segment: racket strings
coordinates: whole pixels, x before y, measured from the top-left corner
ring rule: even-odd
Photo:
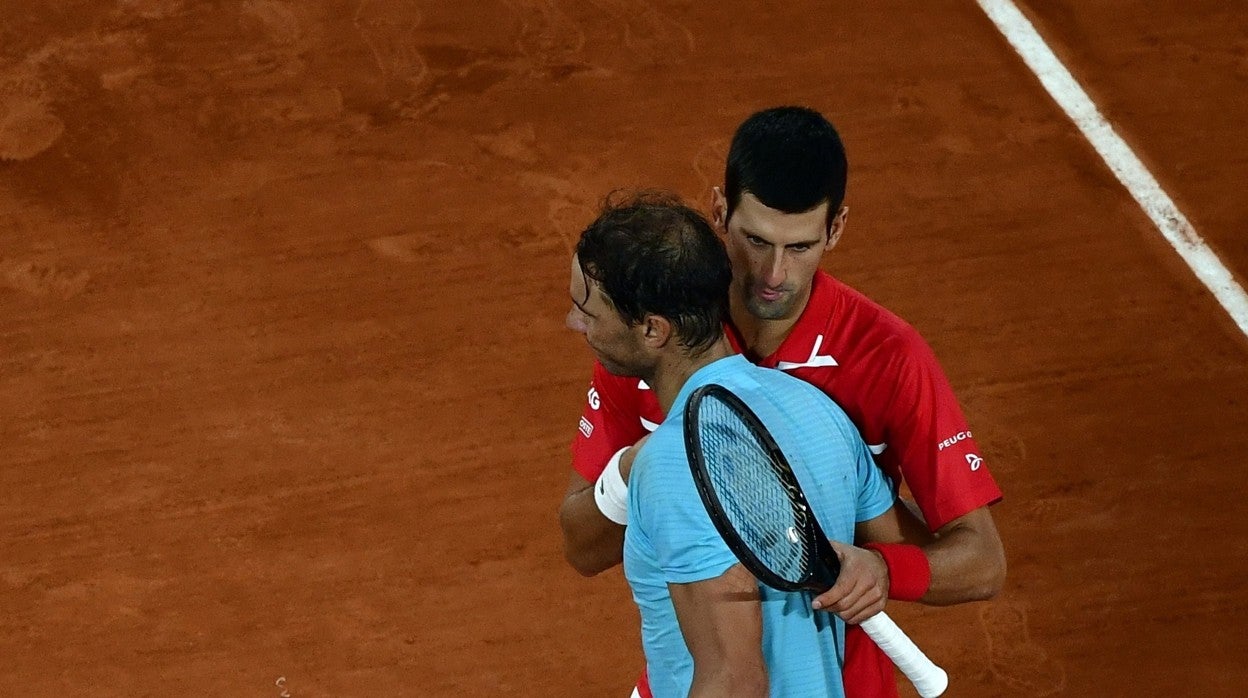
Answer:
[[[707,474],[727,518],[744,542],[765,566],[785,580],[797,582],[805,577],[811,567],[812,546],[808,543],[809,510],[795,503],[802,498],[794,495],[796,485],[780,475],[783,467],[732,407],[709,394],[701,403],[698,418],[698,433]]]

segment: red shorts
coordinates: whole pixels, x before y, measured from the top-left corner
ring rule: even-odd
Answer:
[[[845,653],[845,664],[843,670],[843,676],[846,698],[898,698],[898,690],[894,665],[887,655],[881,650],[858,625],[847,625],[846,630]]]
[[[894,666],[886,654],[876,646],[858,625],[851,625],[846,628],[845,664],[843,670],[843,676],[846,698],[897,698],[898,694]],[[639,698],[653,698],[644,672],[637,684],[636,691]]]

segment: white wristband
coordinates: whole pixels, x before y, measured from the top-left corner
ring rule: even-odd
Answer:
[[[621,474],[619,468],[621,457],[629,447],[625,447],[616,452],[610,459],[594,487],[595,500],[598,507],[606,518],[620,525],[627,525],[628,519],[628,487]]]

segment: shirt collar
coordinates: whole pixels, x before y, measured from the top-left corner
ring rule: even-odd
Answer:
[[[679,392],[668,414],[676,414],[683,411],[684,406],[694,391],[701,386],[716,382],[723,377],[739,372],[744,367],[752,366],[742,354],[734,354],[734,355],[718,359],[695,371],[687,380]]]

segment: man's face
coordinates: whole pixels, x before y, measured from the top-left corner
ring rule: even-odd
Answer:
[[[583,335],[599,361],[612,375],[629,376],[643,376],[652,363],[644,349],[641,326],[631,327],[622,319],[596,282],[586,276],[580,267],[577,257],[572,258],[569,288],[572,304],[564,322],[568,328]]]
[[[837,215],[829,235],[826,201],[810,211],[792,214],[769,208],[749,192],[743,193],[740,202],[725,225],[727,203],[722,191],[715,189],[714,219],[723,232],[733,271],[732,291],[753,316],[765,320],[790,319],[803,310],[823,254],[836,243],[844,221],[845,209]]]

